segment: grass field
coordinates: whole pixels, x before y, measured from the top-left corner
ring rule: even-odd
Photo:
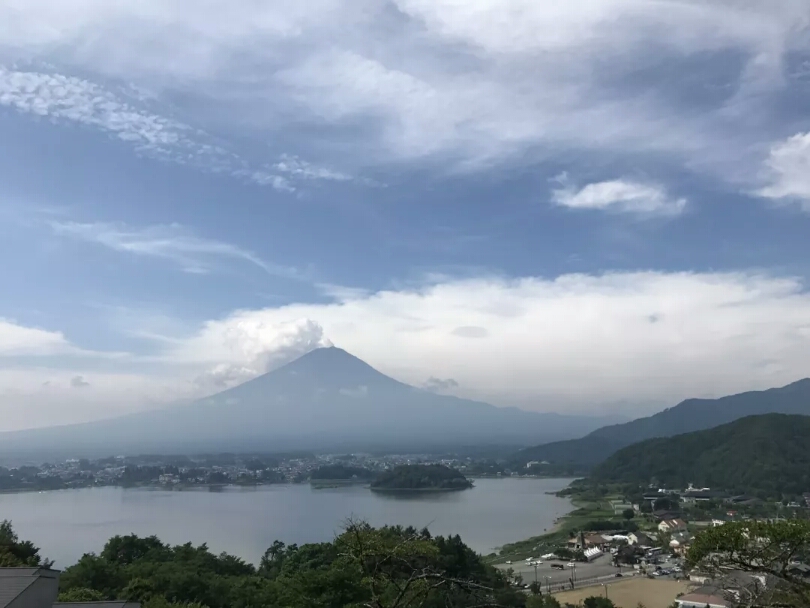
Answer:
[[[637,608],[640,603],[646,608],[667,608],[672,605],[678,593],[687,593],[690,587],[689,583],[684,581],[664,580],[654,580],[644,577],[640,577],[629,580],[613,583],[607,586],[607,595],[618,608]],[[605,587],[599,586],[585,588],[553,594],[563,604],[568,603],[579,605],[585,598],[597,595],[605,596]]]

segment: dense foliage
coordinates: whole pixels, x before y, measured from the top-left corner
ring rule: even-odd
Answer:
[[[42,558],[39,554],[39,548],[35,546],[29,541],[21,541],[13,529],[11,523],[7,520],[3,520],[0,524],[0,567],[33,567],[37,566],[50,567],[51,562]]]
[[[228,554],[215,555],[204,545],[197,547],[190,545],[170,546],[153,537],[119,536],[110,539],[99,555],[87,554],[62,574],[60,591],[63,598],[124,599],[143,602],[144,608],[162,608],[169,605],[198,605],[210,608],[253,608],[273,606],[292,608],[346,607],[405,608],[412,606],[431,608],[480,605],[503,606],[525,606],[526,596],[513,589],[498,570],[486,564],[457,537],[433,537],[425,530],[419,532],[412,528],[390,527],[375,529],[361,522],[349,522],[341,535],[329,543],[287,546],[277,541],[265,553],[258,568]]]
[[[800,495],[810,489],[810,417],[771,414],[744,418],[716,428],[673,437],[648,440],[620,450],[593,471],[592,478],[597,481],[649,483],[653,480],[667,487],[686,487],[688,483],[734,493],[751,493],[764,497],[777,498]]]
[[[719,576],[730,571],[740,571],[768,576],[766,585],[753,584],[740,591],[739,605],[754,606],[778,606],[784,608],[803,608],[810,605],[810,583],[802,569],[797,568],[797,563],[810,559],[810,520],[784,520],[775,522],[753,521],[729,523],[705,530],[696,537],[687,555],[687,561],[691,567],[697,567]]]
[[[373,478],[375,473],[367,468],[338,464],[324,465],[311,472],[310,479],[314,481],[327,480],[350,480],[354,479],[361,480],[368,480]]]
[[[644,440],[659,437],[671,437],[681,434],[717,427],[747,416],[776,413],[800,415],[810,415],[810,379],[805,379],[780,388],[763,391],[754,391],[713,399],[688,399],[655,415],[634,420],[627,423],[602,427],[582,438],[545,444],[522,450],[511,459],[523,465],[531,461],[548,461],[552,463],[572,463],[587,468],[597,465],[622,448]]]
[[[427,465],[402,465],[381,473],[371,485],[372,490],[387,491],[430,490],[460,490],[469,488],[473,485],[459,470],[443,465],[435,464]]]

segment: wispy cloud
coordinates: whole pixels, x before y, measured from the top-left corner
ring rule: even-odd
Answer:
[[[13,70],[0,66],[0,105],[13,108],[20,112],[53,120],[71,122],[102,130],[133,146],[139,153],[166,161],[187,165],[216,173],[224,173],[284,192],[294,192],[298,189],[294,183],[314,180],[351,181],[352,177],[344,173],[314,165],[296,156],[283,154],[278,162],[261,168],[252,168],[250,162],[219,144],[205,131],[136,106],[148,100],[123,97],[94,82],[62,74]]]
[[[165,92],[215,103],[216,123],[222,125],[232,113],[242,135],[246,129],[264,141],[283,134],[305,133],[309,142],[338,159],[350,156],[356,166],[400,159],[437,158],[479,162],[560,148],[633,152],[655,150],[698,164],[704,156],[732,155],[728,142],[761,143],[761,126],[752,125],[741,106],[754,102],[766,113],[779,105],[767,103],[785,84],[782,58],[788,50],[806,49],[807,2],[751,3],[681,0],[572,0],[563,4],[516,0],[505,10],[498,0],[482,0],[474,6],[452,0],[314,0],[293,9],[282,3],[256,3],[236,9],[226,3],[167,2],[159,0],[85,1],[68,9],[53,0],[35,0],[0,7],[0,42],[14,56],[53,60],[89,73],[152,86],[158,98]],[[282,159],[274,170],[287,177],[337,179],[345,170],[322,170]],[[683,63],[695,57],[720,66],[685,79],[671,79],[663,66],[694,71],[694,65]],[[718,75],[730,93],[717,94]],[[262,178],[262,183],[285,185],[282,181]],[[705,102],[709,88],[714,87],[710,104]],[[732,103],[738,111],[722,113]],[[726,59],[740,56],[742,65]]]
[[[765,164],[769,184],[757,191],[758,196],[790,202],[798,202],[804,210],[810,212],[810,132],[806,133],[799,133],[774,145],[771,149]]]
[[[670,198],[662,186],[642,183],[630,180],[619,179],[589,184],[581,188],[565,187],[553,191],[552,200],[555,204],[575,209],[604,210],[641,215],[676,215],[682,212],[686,204],[685,198]]]
[[[114,250],[131,254],[168,260],[176,264],[183,270],[190,273],[207,273],[216,268],[223,259],[245,262],[260,268],[270,274],[299,278],[296,269],[269,264],[253,253],[230,243],[199,237],[177,224],[149,226],[142,228],[133,228],[122,224],[100,223],[52,222],[51,227],[57,235],[98,244]]]
[[[184,124],[150,113],[135,108],[103,88],[89,81],[64,75],[10,70],[0,66],[0,104],[12,107],[21,112],[49,118],[65,120],[99,128],[135,145],[137,149],[150,153],[163,154],[182,148],[203,148],[189,140],[192,130]]]
[[[282,155],[280,161],[273,166],[277,171],[304,179],[335,181],[350,181],[354,178],[350,175],[324,167],[314,165],[296,156],[288,155]]]

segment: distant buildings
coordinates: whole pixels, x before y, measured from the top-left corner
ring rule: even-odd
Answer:
[[[658,525],[658,530],[663,533],[669,533],[682,532],[687,530],[687,525],[683,520],[679,519],[666,519],[661,521]]]

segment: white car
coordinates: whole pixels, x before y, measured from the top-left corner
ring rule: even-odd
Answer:
[[[566,567],[573,568],[577,565],[576,564],[575,562],[569,562]]]
[[[511,560],[507,560],[505,563],[505,564],[510,565],[512,564],[512,561]]]
[[[528,563],[532,562],[534,559],[533,557],[529,557],[528,559],[527,557],[525,561]]]

